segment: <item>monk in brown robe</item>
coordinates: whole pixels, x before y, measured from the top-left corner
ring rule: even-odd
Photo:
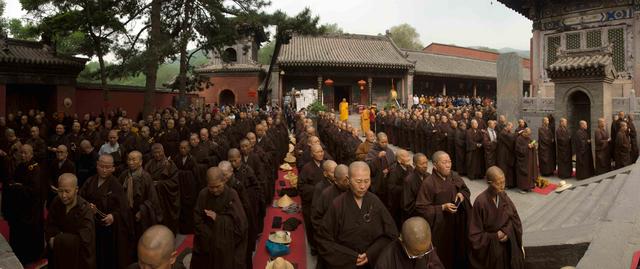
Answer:
[[[193,233],[193,210],[197,196],[200,189],[198,175],[199,177],[198,168],[195,159],[191,154],[191,148],[188,141],[181,141],[179,145],[178,155],[172,157],[178,171],[178,176],[180,192],[179,233],[184,234],[189,234]]]
[[[125,216],[126,212],[126,201],[124,191],[118,181],[113,175],[115,168],[113,158],[111,155],[106,154],[99,157],[97,164],[97,174],[89,178],[85,183],[80,190],[80,196],[86,199],[90,208],[94,215],[96,246],[96,261],[98,269],[114,269],[123,268],[131,263],[131,251],[133,251],[129,243],[130,231],[131,224]]]
[[[81,269],[96,269],[96,253],[94,215],[89,203],[78,195],[77,177],[69,172],[60,176],[58,183],[58,196],[54,198],[50,208],[45,227],[45,238],[50,251],[48,268]]]
[[[540,174],[543,176],[548,176],[553,174],[555,170],[555,141],[554,134],[549,125],[549,118],[545,117],[543,119],[542,126],[538,130],[538,157]]]
[[[375,140],[375,134],[371,131],[367,131],[365,134],[365,141],[362,142],[358,147],[355,154],[356,154],[356,159],[359,161],[364,161],[368,154],[369,150],[373,147]]]
[[[572,138],[572,149],[576,156],[576,178],[579,180],[583,179],[588,178],[594,175],[593,157],[591,147],[591,138],[587,128],[587,121],[579,121],[579,128],[574,134]]]
[[[375,265],[382,250],[398,236],[394,221],[382,202],[373,193],[367,192],[371,182],[369,166],[365,162],[355,161],[349,167],[350,189],[334,199],[323,219],[318,239],[320,254],[329,264],[329,268],[343,269],[350,268],[371,268]]]
[[[513,126],[512,122],[508,122],[500,133],[499,136],[499,141],[497,151],[497,166],[501,168],[505,175],[506,188],[511,188],[516,185],[514,176],[515,170],[514,166],[515,164],[515,145],[516,135],[512,132]]]
[[[126,206],[128,212],[127,214],[133,224],[133,234],[132,243],[137,241],[145,229],[156,224],[162,220],[162,211],[157,193],[151,176],[142,167],[142,154],[138,151],[133,151],[128,154],[127,163],[129,168],[122,172],[119,178],[119,182],[123,187],[127,203]]]
[[[572,150],[571,135],[568,129],[568,124],[566,118],[560,118],[560,126],[556,130],[556,159],[558,167],[558,178],[567,178],[571,177],[573,167],[572,162]]]
[[[63,145],[58,145],[56,153],[56,158],[50,165],[50,170],[51,176],[47,182],[50,187],[48,190],[47,203],[48,208],[51,204],[52,200],[58,195],[56,189],[58,185],[58,179],[62,174],[67,173],[76,173],[75,164],[68,158],[69,154],[67,146]]]
[[[377,134],[377,140],[374,146],[370,150],[365,160],[369,165],[371,169],[371,175],[372,179],[370,191],[377,195],[382,201],[386,201],[387,191],[384,182],[389,172],[389,168],[396,160],[395,155],[392,149],[388,147],[389,141],[387,135],[381,132]]]
[[[170,228],[176,234],[178,230],[178,223],[180,204],[180,188],[178,178],[178,170],[174,162],[170,159],[166,157],[162,144],[157,143],[152,146],[152,158],[145,166],[145,170],[151,175],[160,203],[159,205],[162,210],[162,222],[160,223]]]
[[[302,210],[304,222],[311,224],[311,214],[314,191],[314,186],[324,178],[323,173],[322,165],[324,157],[324,151],[321,146],[316,144],[316,145],[311,146],[312,161],[305,164],[300,172],[299,177],[298,188],[300,191],[302,202]],[[316,249],[316,245],[313,236],[314,232],[313,225],[305,225],[306,232],[308,241],[311,246],[311,250],[315,253]]]
[[[487,168],[496,165],[497,161],[497,155],[496,150],[497,152],[498,138],[498,133],[495,128],[496,128],[496,121],[490,120],[487,123],[488,126],[486,130],[483,130],[484,139],[483,141],[483,145],[485,160],[485,168]]]
[[[442,151],[437,151],[433,156],[434,169],[432,175],[424,180],[417,195],[415,209],[418,215],[426,219],[430,224],[433,237],[433,244],[445,268],[468,268],[468,215],[471,209],[469,189],[460,176],[451,171],[451,161],[449,155]]]
[[[604,118],[600,118],[598,121],[598,128],[594,131],[595,141],[595,171],[596,175],[602,174],[611,171],[611,155],[612,145],[610,145],[611,139],[609,133],[606,129],[606,124]]]
[[[431,229],[427,221],[420,217],[413,217],[406,220],[403,225],[400,237],[387,247],[383,251],[380,256],[375,267],[376,269],[399,268],[414,268],[437,269],[444,269],[445,267],[441,262],[431,241]]]
[[[632,164],[631,153],[631,143],[629,134],[629,130],[626,122],[623,121],[619,124],[618,129],[618,133],[615,142],[615,148],[614,152],[615,162],[615,168],[618,169],[626,166]]]
[[[537,155],[537,143],[532,143],[531,134],[531,128],[525,128],[516,139],[515,148],[516,166],[516,176],[517,186],[523,193],[531,191],[535,186],[535,181],[538,176]]]
[[[415,211],[415,203],[418,192],[421,186],[423,181],[431,175],[428,171],[428,159],[425,154],[420,153],[416,153],[413,157],[413,162],[415,169],[406,176],[402,188],[402,199],[403,221],[418,214]]]
[[[396,153],[397,157],[397,161],[390,166],[388,175],[386,179],[387,198],[386,205],[388,209],[395,221],[396,227],[400,227],[402,225],[403,217],[403,200],[402,196],[403,192],[403,187],[405,179],[409,174],[413,172],[413,168],[411,165],[411,160],[410,153],[407,151],[399,148]]]
[[[467,175],[471,180],[481,178],[484,176],[485,163],[484,159],[483,140],[483,135],[481,131],[478,126],[478,123],[475,119],[471,121],[471,128],[467,130],[466,137],[466,149],[467,153],[466,158]]]
[[[137,245],[138,262],[130,265],[127,269],[141,269],[145,268],[164,269],[184,269],[185,267],[181,263],[176,261],[178,256],[175,245],[175,236],[167,227],[160,225],[155,225],[146,230],[141,237]]]
[[[469,231],[469,237],[472,248],[471,263],[473,268],[482,269],[524,269],[524,254],[522,248],[522,235],[523,231],[521,222],[516,207],[505,192],[505,177],[501,170],[496,165],[488,169],[486,176],[489,187],[475,199],[471,216]]]
[[[35,261],[41,256],[43,249],[44,234],[43,203],[42,188],[41,169],[40,164],[33,159],[33,147],[27,143],[21,146],[20,154],[23,161],[16,168],[13,178],[3,185],[3,203],[3,217],[8,221],[10,234],[9,243],[13,251],[22,264],[27,264]]]
[[[222,170],[216,166],[207,170],[207,187],[202,189],[199,194],[194,211],[195,233],[193,254],[191,264],[191,269],[226,268],[235,268],[246,269],[245,265],[247,242],[247,220],[240,200],[235,190],[226,186]]]
[[[455,162],[455,171],[460,175],[466,175],[466,139],[467,125],[461,120],[456,130],[455,135],[455,159],[454,164]]]

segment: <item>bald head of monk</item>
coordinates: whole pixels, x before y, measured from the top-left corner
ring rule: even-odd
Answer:
[[[207,188],[210,194],[213,194],[214,196],[218,196],[222,194],[225,188],[225,180],[223,172],[219,167],[212,167],[207,170],[206,176]]]
[[[316,144],[316,145],[311,146],[311,151],[313,159],[317,162],[321,162],[324,158],[324,151],[321,145]]]
[[[505,177],[504,173],[500,168],[496,166],[491,166],[493,167],[488,168],[486,172],[486,178],[492,193],[496,194],[502,192],[504,192],[505,188]]]
[[[227,180],[230,180],[234,174],[233,169],[233,167],[229,161],[221,161],[218,165],[222,172],[224,177],[225,183],[229,181]]]
[[[177,253],[175,249],[175,238],[173,233],[166,226],[160,225],[154,225],[146,230],[142,235],[138,243],[138,264],[140,268],[145,269],[149,268],[160,269],[170,269],[175,262],[176,261]]]
[[[73,174],[69,173],[65,173],[60,175],[58,179],[58,196],[63,204],[69,209],[76,205],[77,201],[78,185],[77,181],[77,177]]]
[[[383,132],[379,132],[377,135],[377,141],[381,148],[386,149],[386,148],[388,144],[388,139],[387,135]]]
[[[326,160],[328,161],[323,162],[322,169],[323,167],[323,175],[332,182],[335,180],[334,175],[337,164],[335,161],[331,160]]]
[[[142,155],[140,151],[133,151],[128,154],[128,156],[127,163],[130,170],[134,171],[137,170],[142,167]]]
[[[442,176],[446,177],[450,175],[451,171],[451,161],[450,157],[446,152],[442,151],[438,151],[433,154],[433,155],[432,159],[435,171]]]
[[[370,169],[367,163],[361,161],[357,161],[350,164],[349,168],[349,172],[350,188],[353,194],[356,199],[362,199],[367,192],[371,184]]]
[[[410,153],[406,150],[402,149],[398,149],[396,153],[398,163],[405,168],[405,169],[411,165],[411,160]]]
[[[433,250],[431,242],[431,233],[429,224],[423,217],[413,217],[406,220],[403,224],[400,239],[405,250],[410,259],[415,259],[420,258],[428,254]]]
[[[236,169],[240,167],[241,165],[242,160],[241,159],[241,153],[237,148],[233,148],[228,151],[228,160],[232,165]]]
[[[341,165],[336,166],[334,173],[334,181],[336,185],[340,190],[344,191],[348,189],[349,187],[349,178],[348,174],[349,170],[348,166],[343,164],[339,164]]]
[[[366,141],[370,143],[373,143],[375,140],[375,136],[374,132],[369,130],[365,132]]]
[[[27,163],[31,161],[33,157],[33,147],[29,144],[25,144],[21,146],[20,153],[23,162]]]

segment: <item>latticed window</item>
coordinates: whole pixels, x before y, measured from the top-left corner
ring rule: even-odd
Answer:
[[[561,37],[559,36],[549,36],[547,39],[547,66],[551,65],[552,64],[557,60],[557,56],[556,54],[561,42]]]
[[[571,50],[576,49],[580,49],[581,47],[580,40],[581,42],[580,32],[576,32],[578,33],[570,33],[566,34],[566,49]]]
[[[587,48],[592,48],[601,47],[602,45],[602,35],[600,30],[597,30],[593,31],[588,31],[586,34],[586,42]]]
[[[625,68],[625,62],[624,39],[624,32],[623,28],[614,28],[608,30],[608,41],[613,44],[613,63],[617,71],[623,71]]]

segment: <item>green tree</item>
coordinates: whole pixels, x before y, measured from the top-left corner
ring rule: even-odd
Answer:
[[[415,28],[408,24],[405,23],[392,27],[387,31],[391,38],[398,47],[405,49],[417,50],[421,50],[425,47],[420,40],[420,36],[417,32]]]
[[[265,65],[269,64],[273,55],[275,46],[275,42],[271,41],[269,41],[263,46],[262,46],[258,52],[258,62]]]
[[[4,34],[3,33],[8,26],[8,22],[7,21],[3,16],[6,6],[6,4],[4,0],[0,0],[0,34]]]
[[[323,26],[325,29],[325,33],[330,34],[344,34],[344,32],[342,28],[336,23],[333,23],[329,24],[324,24]]]
[[[39,31],[35,25],[28,23],[23,24],[21,20],[16,18],[12,18],[14,19],[9,20],[8,25],[9,32],[12,37],[17,39],[28,40],[37,40],[40,35]]]

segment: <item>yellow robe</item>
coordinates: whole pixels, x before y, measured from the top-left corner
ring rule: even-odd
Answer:
[[[339,105],[340,117],[340,121],[347,121],[348,119],[348,103],[346,102],[341,102]]]
[[[366,132],[370,130],[370,119],[369,115],[370,113],[369,109],[363,109],[361,115],[361,124],[362,134],[366,136]]]

